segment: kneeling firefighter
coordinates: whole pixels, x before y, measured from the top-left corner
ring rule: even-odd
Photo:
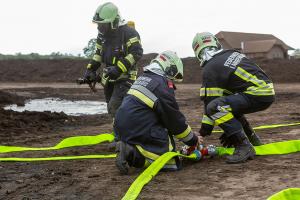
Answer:
[[[161,155],[170,151],[175,151],[175,145],[173,137],[174,136],[187,145],[192,146],[198,145],[202,140],[201,136],[197,136],[192,132],[191,127],[187,124],[184,116],[180,111],[176,101],[174,92],[175,88],[173,81],[182,81],[183,77],[183,65],[181,60],[173,51],[165,51],[152,60],[150,64],[144,68],[144,72],[134,83],[128,92],[128,94],[124,99],[116,115],[114,127],[114,131],[118,135],[120,140],[117,144],[117,152],[116,165],[122,174],[127,174],[129,166],[140,168],[148,165],[155,160]],[[181,167],[179,158],[175,158],[168,162],[163,169],[168,170],[177,170]]]
[[[143,51],[140,40],[140,37],[137,31],[133,28],[133,24],[127,24],[127,22],[121,18],[117,7],[112,3],[108,2],[103,4],[98,7],[92,21],[98,25],[98,34],[96,44],[96,51],[92,59],[87,66],[87,68],[83,80],[88,83],[95,81],[97,77],[96,72],[98,68],[102,65],[102,71],[101,82],[103,86],[109,114],[114,118],[115,114],[123,99],[132,84],[136,80],[137,72],[136,62],[142,57]]]
[[[215,36],[207,32],[202,33],[197,33],[193,40],[192,46],[196,56],[200,62],[200,64],[203,68],[202,86],[200,90],[200,94],[201,98],[204,102],[204,114],[201,128],[199,132],[201,136],[206,136],[210,135],[215,125],[217,125],[225,131],[220,138],[223,146],[228,147],[232,146],[235,147],[234,155],[228,156],[226,163],[239,163],[255,157],[255,151],[252,145],[257,146],[262,144],[260,140],[251,127],[244,115],[245,114],[261,111],[266,109],[274,102],[275,94],[272,82],[261,68],[243,54],[235,50],[223,50],[220,43]]]

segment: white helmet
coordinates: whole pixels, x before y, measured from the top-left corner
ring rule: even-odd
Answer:
[[[174,51],[165,51],[161,53],[156,57],[156,58],[151,61],[151,63],[158,63],[162,69],[165,73],[168,78],[177,82],[181,82],[183,79],[183,64],[181,60]]]
[[[202,50],[207,49],[213,49],[218,50],[222,49],[222,47],[217,38],[212,34],[208,32],[203,32],[201,33],[197,33],[193,40],[192,47],[196,56],[200,62],[200,66],[202,66],[204,64],[205,60],[203,55],[204,51]]]

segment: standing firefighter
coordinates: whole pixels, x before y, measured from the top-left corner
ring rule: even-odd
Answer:
[[[223,50],[216,37],[210,33],[205,32],[203,33],[197,33],[194,38],[192,46],[196,56],[200,62],[200,64],[203,68],[203,82],[200,91],[201,98],[204,102],[204,114],[200,131],[200,136],[206,136],[210,135],[215,125],[221,127],[224,132],[220,138],[222,145],[228,147],[232,146],[236,148],[233,155],[227,157],[226,163],[239,163],[255,157],[255,151],[252,145],[257,146],[262,144],[259,138],[255,133],[243,114],[258,112],[267,109],[273,103],[275,94],[272,82],[261,68],[238,51],[234,50]]]
[[[136,62],[142,57],[143,51],[141,44],[139,35],[135,29],[127,25],[127,23],[122,19],[116,6],[112,3],[108,2],[103,4],[98,7],[92,21],[97,24],[99,33],[98,33],[96,45],[96,52],[89,64],[87,65],[87,69],[84,76],[84,80],[87,82],[96,82],[96,71],[103,63],[101,82],[104,87],[104,91],[109,114],[114,118],[116,111],[120,105],[124,97],[132,84],[136,79],[137,73]]]
[[[175,151],[175,144],[173,139],[173,135],[186,144],[190,146],[195,146],[202,140],[200,136],[198,137],[193,133],[184,116],[179,110],[174,94],[175,86],[172,81],[181,81],[183,78],[183,65],[181,60],[173,51],[165,51],[152,60],[150,64],[144,68],[144,72],[135,82],[128,92],[128,94],[124,99],[116,115],[114,130],[119,136],[120,140],[117,144],[117,152],[116,165],[122,174],[128,174],[128,166],[139,168],[146,166],[155,160],[161,155],[170,151]],[[178,157],[168,162],[164,167],[165,170],[176,170],[180,168],[180,163]]]

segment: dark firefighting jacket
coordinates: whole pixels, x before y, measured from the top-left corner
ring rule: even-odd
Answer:
[[[92,59],[86,67],[95,71],[101,66],[101,62],[106,65],[103,67],[116,66],[121,69],[122,73],[119,79],[124,79],[128,78],[132,80],[136,80],[137,72],[136,66],[136,62],[142,57],[143,51],[140,40],[140,37],[137,31],[126,24],[121,26],[110,34],[104,37],[100,32],[97,37],[96,46],[96,51]]]
[[[115,130],[121,141],[140,147],[139,150],[150,152],[159,155],[169,151],[171,146],[170,141],[170,137],[174,136],[186,144],[192,146],[197,144],[197,138],[193,133],[184,116],[179,110],[179,108],[175,98],[174,87],[173,83],[166,78],[148,71],[146,71],[135,81],[121,105],[116,115],[115,122]]]
[[[204,102],[205,106],[214,99],[221,96],[225,96],[239,93],[262,102],[273,102],[275,94],[273,84],[269,77],[265,73],[259,66],[239,52],[234,50],[224,50],[217,54],[204,65],[203,72],[203,77],[202,86],[200,90],[200,94],[201,98]],[[211,119],[207,117],[204,112],[202,124],[213,125],[214,123]]]

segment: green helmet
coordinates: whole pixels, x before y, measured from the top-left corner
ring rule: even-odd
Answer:
[[[119,11],[117,7],[113,3],[109,2],[108,2],[103,4],[98,7],[93,18],[93,22],[99,24],[109,24],[111,25],[111,29],[116,29],[118,25],[120,18]]]
[[[210,47],[218,49],[221,49],[222,47],[217,38],[212,34],[208,32],[203,32],[201,33],[197,33],[193,40],[192,47],[194,51],[195,55],[199,60],[201,62],[200,65],[202,65],[203,59],[202,61],[201,54],[203,49]]]
[[[168,78],[177,82],[181,82],[183,79],[183,64],[181,60],[174,51],[165,51],[161,53],[156,57],[156,58],[151,61],[151,63],[155,62],[159,64],[165,73]]]

